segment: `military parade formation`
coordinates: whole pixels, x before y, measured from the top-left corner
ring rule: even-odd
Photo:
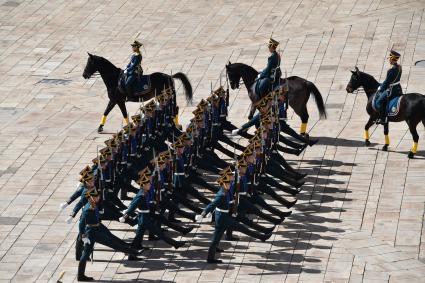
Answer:
[[[140,41],[132,43],[133,55],[125,70],[121,71],[114,91],[126,97],[125,101],[143,101],[138,113],[129,118],[124,110],[125,125],[120,131],[108,139],[89,165],[80,172],[80,181],[75,191],[60,207],[64,209],[73,204],[73,208],[66,221],[70,224],[79,215],[79,232],[76,241],[75,258],[78,262],[78,281],[93,281],[85,273],[87,261],[92,258],[95,242],[126,254],[129,261],[138,261],[147,247],[142,243],[146,231],[148,240],[161,240],[178,250],[189,243],[171,236],[167,229],[175,230],[180,237],[191,233],[193,229],[201,224],[214,226],[206,260],[210,264],[218,264],[222,262],[216,254],[221,252],[220,243],[223,236],[228,241],[240,240],[232,233],[236,231],[262,241],[267,241],[277,226],[289,216],[304,183],[305,174],[299,172],[288,163],[283,154],[300,154],[306,147],[314,145],[318,140],[309,137],[306,133],[306,120],[302,125],[300,134],[296,133],[286,122],[292,88],[290,77],[283,80],[280,68],[281,56],[276,50],[280,42],[270,38],[268,45],[270,55],[266,69],[258,74],[249,92],[253,109],[249,121],[240,128],[235,127],[228,119],[229,101],[229,88],[219,87],[198,103],[188,126],[183,131],[178,122],[178,109],[174,84],[164,85],[161,91],[155,90],[153,96],[140,98],[151,89],[150,80],[143,80],[141,64]],[[401,95],[400,81],[401,66],[396,63],[401,54],[391,50],[390,59],[392,66],[384,83],[378,86],[379,110],[375,118],[379,123],[388,124],[386,106],[393,97]],[[102,221],[117,221],[134,227],[135,237],[130,241],[125,241],[112,234]],[[102,60],[91,54],[83,76],[88,79],[95,71],[102,72],[91,60]],[[229,62],[226,73],[232,88],[238,87],[241,76],[235,79]],[[352,79],[347,87],[348,93],[358,87]],[[99,127],[99,132],[103,131],[107,114],[106,110]],[[321,114],[326,115],[324,108],[318,101]],[[115,100],[109,112],[117,102],[123,111],[119,101]],[[183,75],[168,77],[179,77],[185,83]],[[254,125],[255,131],[247,132]],[[308,87],[313,88],[306,82],[302,83]],[[290,140],[285,133],[295,138]],[[186,91],[191,91],[186,83]]]

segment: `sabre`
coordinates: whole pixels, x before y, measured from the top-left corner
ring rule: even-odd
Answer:
[[[99,151],[99,147],[97,144],[97,154],[98,164],[97,168],[99,175],[100,173],[99,184],[99,189],[103,190],[102,191],[102,199],[105,200],[105,188],[102,187],[103,178],[103,174],[102,169],[100,163],[100,156]]]
[[[158,184],[162,183],[161,182],[161,176],[159,168],[158,158],[156,156],[156,152],[154,147],[153,149],[153,155],[155,163],[155,169],[158,175]],[[159,200],[160,202],[162,198],[161,195],[161,190],[159,189],[157,193],[159,194]]]

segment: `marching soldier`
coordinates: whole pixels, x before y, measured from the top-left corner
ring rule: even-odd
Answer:
[[[215,229],[209,249],[207,260],[208,263],[222,263],[222,261],[215,258],[216,250],[220,251],[218,246],[225,231],[230,228],[260,240],[265,241],[271,237],[271,234],[261,234],[255,231],[249,229],[235,220],[229,213],[230,206],[233,200],[233,196],[230,190],[230,183],[234,177],[230,175],[226,175],[219,179],[218,182],[220,186],[220,191],[216,195],[215,199],[206,207],[200,215],[197,215],[196,219],[199,223],[208,214],[215,210]]]
[[[120,222],[124,222],[128,215],[134,212],[138,207],[140,211],[138,215],[138,226],[135,237],[131,245],[132,249],[140,249],[142,246],[142,241],[145,230],[148,230],[152,233],[156,235],[167,243],[173,246],[177,249],[182,246],[187,242],[183,241],[176,241],[163,233],[160,227],[156,221],[152,218],[151,213],[154,195],[151,177],[149,170],[144,170],[141,174],[141,176],[137,183],[140,185],[140,189],[136,197],[132,201],[129,206],[127,210],[124,214],[122,218],[120,218]],[[136,256],[130,254],[128,260],[139,260]]]
[[[78,266],[78,281],[93,281],[94,279],[85,275],[86,263],[93,251],[95,242],[102,244],[116,250],[136,256],[142,252],[134,249],[133,249],[126,243],[112,234],[100,221],[99,212],[97,205],[99,198],[99,194],[93,186],[86,194],[88,202],[84,208],[80,220],[79,229],[84,247]]]
[[[232,180],[230,191],[234,190],[236,195],[236,200],[233,204],[232,210],[236,215],[236,221],[240,222],[262,233],[266,234],[270,234],[274,230],[275,226],[267,228],[255,222],[247,217],[247,213],[252,213],[260,216],[264,216],[264,213],[248,200],[250,199],[247,196],[248,190],[246,172],[248,164],[243,157],[237,161],[236,168],[236,175],[233,181]],[[232,235],[233,230],[230,227],[226,232],[226,240],[232,241],[239,240]]]

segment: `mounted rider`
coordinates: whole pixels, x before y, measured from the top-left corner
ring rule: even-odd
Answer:
[[[143,74],[143,70],[141,66],[142,58],[142,56],[139,48],[143,46],[143,44],[136,40],[131,44],[134,53],[132,55],[129,63],[124,71],[124,74],[126,74],[126,78],[125,85],[127,92],[128,95],[131,95],[132,91],[132,88],[136,80],[137,76],[141,76]]]
[[[279,85],[279,81],[282,74],[280,68],[280,64],[281,60],[280,56],[276,50],[279,42],[270,37],[268,44],[268,49],[271,54],[268,58],[268,62],[266,68],[261,71],[258,76],[256,87],[256,92],[260,99],[266,94]]]
[[[400,54],[393,50],[391,50],[388,58],[389,62],[392,66],[387,72],[387,76],[383,83],[379,87],[377,93],[378,105],[380,105],[380,116],[376,123],[381,124],[385,124],[388,122],[387,115],[387,105],[389,101],[394,98],[402,95],[402,89],[400,85],[400,80],[402,73],[402,67],[396,62],[400,59]]]

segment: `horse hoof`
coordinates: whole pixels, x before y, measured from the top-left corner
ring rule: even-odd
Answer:
[[[382,149],[382,151],[388,151],[388,145],[384,145]]]
[[[410,159],[413,159],[414,157],[414,153],[410,151],[408,155],[409,160]]]
[[[100,125],[98,128],[97,132],[99,133],[103,132],[103,125]]]
[[[366,146],[370,146],[371,144],[372,143],[368,140],[365,140],[365,144]]]

